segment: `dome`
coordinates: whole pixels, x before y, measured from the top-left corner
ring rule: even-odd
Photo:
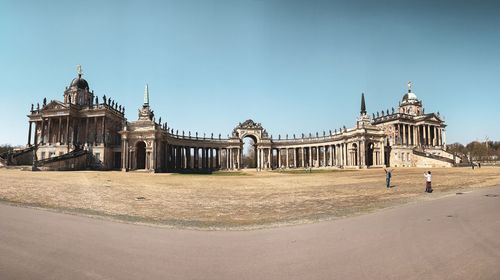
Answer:
[[[417,96],[412,92],[408,92],[408,93],[404,95],[402,101],[417,100]]]
[[[81,78],[81,76],[80,74],[78,77],[73,79],[71,83],[70,87],[77,87],[79,89],[87,89],[88,91],[89,87],[88,83],[85,79]]]

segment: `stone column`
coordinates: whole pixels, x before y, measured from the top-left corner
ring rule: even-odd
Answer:
[[[360,166],[364,167],[367,166],[366,157],[366,143],[364,141],[360,141],[360,157],[359,155],[360,163],[359,161]],[[371,155],[372,159],[374,158],[373,154],[373,150]]]
[[[59,117],[58,126],[57,141],[57,142],[61,144],[62,140],[61,136],[62,124],[62,117]]]
[[[213,159],[212,161],[213,157],[212,148],[207,148],[207,168],[211,169],[213,165]]]
[[[52,134],[51,136],[50,131],[52,127],[52,118],[48,118],[47,133],[47,144],[52,144]]]
[[[157,162],[156,157],[156,151],[157,153],[156,144],[156,140],[153,140],[152,143],[152,154],[150,162],[150,170],[155,171],[156,171]]]
[[[269,159],[270,161],[270,158],[268,152],[268,148],[263,148],[263,159],[264,169],[268,169],[268,167],[270,164]]]
[[[301,147],[301,167],[305,167],[304,164],[305,164],[304,161],[304,147]]]
[[[316,164],[315,166],[319,167],[321,166],[320,161],[320,147],[318,146],[315,147],[316,155]]]
[[[271,148],[268,148],[267,151],[268,152],[267,157],[267,165],[270,167],[268,168],[272,168],[271,163],[271,158],[272,154],[271,152]]]
[[[326,154],[327,154],[326,152],[327,146],[323,146],[323,165],[321,166],[326,167],[327,165],[327,161]]]
[[[104,147],[106,143],[105,134],[105,128],[106,130],[105,121],[105,116],[103,116],[102,125],[102,142]]]
[[[442,131],[440,126],[438,129],[438,146],[442,146]]]
[[[215,155],[216,167],[215,167],[217,170],[220,169],[221,162],[220,161],[220,148],[216,148],[215,153],[216,153]]]
[[[407,144],[406,131],[406,125],[404,124],[400,125],[402,126],[402,144],[405,145]]]
[[[215,170],[217,166],[216,153],[216,149],[212,147],[211,149],[212,153],[211,156],[212,160],[211,158],[211,163],[212,169],[214,169]]]
[[[433,135],[432,140],[432,146],[436,146],[436,128],[433,124],[433,126],[431,126],[432,134]]]
[[[45,144],[45,138],[44,140],[45,134],[45,121],[43,117],[42,116],[42,121],[41,136],[41,143],[42,145]]]
[[[261,168],[260,163],[260,148],[256,147],[255,150],[256,150],[257,166],[258,171]]]
[[[225,149],[226,155],[226,169],[230,170],[230,149],[228,148]]]
[[[88,144],[89,138],[88,132],[90,131],[88,130],[89,124],[89,118],[86,118],[85,134],[85,143]]]
[[[31,141],[32,127],[32,123],[33,122],[29,121],[29,125],[28,140],[28,146],[31,146]]]
[[[297,156],[297,150],[294,146],[293,151],[293,163],[294,161],[293,167],[296,168],[297,166],[297,158],[296,160]]]
[[[385,165],[385,146],[383,142],[381,142],[380,147],[380,159],[379,164],[381,165]]]
[[[329,149],[329,153],[328,166],[333,166],[333,145],[329,145],[328,148]]]
[[[38,122],[35,121],[35,127],[34,140],[34,144],[35,146],[38,145]]]
[[[308,167],[312,167],[312,146],[311,146],[307,149],[309,150],[308,157]]]
[[[210,168],[210,152],[209,148],[200,148],[202,153],[201,162],[202,168],[206,169]]]
[[[422,126],[422,134],[423,138],[422,145],[426,146],[427,144],[427,137],[426,128],[425,124],[423,125]]]
[[[121,163],[122,171],[126,171],[126,143],[125,139],[122,138],[121,141],[121,150],[122,154]]]
[[[341,166],[345,166],[344,151],[345,153],[344,148],[344,144],[342,143],[340,144],[339,145],[339,153],[340,151],[339,155],[340,163]]]
[[[241,149],[239,148],[237,148],[237,168],[238,170],[241,169]]]
[[[427,140],[426,142],[428,143],[426,143],[429,147],[431,144],[431,139],[432,141],[430,130],[430,125],[426,125],[426,130]]]
[[[343,143],[342,145],[343,161],[342,159],[343,163],[344,166],[348,166],[348,156],[347,143]]]
[[[332,146],[332,167],[335,166],[337,166],[337,145],[335,144],[333,145]]]
[[[416,144],[416,135],[415,126],[413,125],[411,125],[412,139],[412,143],[411,143],[414,147]]]
[[[281,148],[277,148],[276,151],[277,151],[276,156],[276,162],[277,168],[281,168]],[[271,150],[272,152],[272,149]]]
[[[336,157],[336,166],[340,166],[342,165],[341,158],[341,153],[342,153],[341,149],[341,145],[337,143],[335,151]]]
[[[285,161],[286,159],[285,168],[288,169],[289,167],[289,148],[285,148],[286,152],[286,154]]]
[[[347,166],[351,165],[351,161],[349,160],[348,153],[348,144],[346,143],[343,144],[344,148],[344,165]]]

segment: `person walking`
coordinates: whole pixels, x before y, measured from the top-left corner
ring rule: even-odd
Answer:
[[[386,174],[386,188],[388,189],[390,188],[390,184],[392,175],[392,171],[394,171],[392,169],[386,170],[388,169],[384,169],[384,170]]]
[[[432,179],[431,171],[426,172],[428,173],[424,173],[424,177],[426,178],[426,187],[425,192],[429,193],[433,193],[431,192],[433,191],[431,183]]]

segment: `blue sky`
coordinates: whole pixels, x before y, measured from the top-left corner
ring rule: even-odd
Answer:
[[[413,90],[423,102],[427,112],[438,111],[447,119],[447,143],[489,139],[500,140],[500,130],[497,117],[500,101],[500,1],[339,1],[207,0],[189,1],[0,1],[0,143],[23,144],[27,142],[27,115],[31,103],[41,102],[43,98],[61,100],[64,89],[76,75],[76,64],[82,64],[84,76],[96,94],[110,96],[127,108],[128,120],[137,120],[137,109],[142,105],[144,84],[149,84],[152,105],[156,115],[175,129],[227,135],[238,123],[250,118],[260,123],[274,136],[306,133],[353,126],[358,113],[361,92],[365,93],[369,113],[397,106],[405,91],[408,79],[413,82]]]

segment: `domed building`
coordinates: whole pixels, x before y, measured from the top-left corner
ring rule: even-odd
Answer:
[[[389,166],[402,167],[416,167],[449,166],[454,163],[453,156],[446,152],[446,140],[445,131],[446,125],[442,117],[439,113],[431,113],[425,114],[422,102],[418,99],[416,95],[412,90],[412,84],[408,81],[408,91],[403,97],[396,112],[393,107],[392,110],[383,111],[373,114],[373,124],[386,132],[386,140],[387,152],[385,164]]]
[[[253,141],[253,166],[259,170],[298,168],[347,168],[354,169],[392,166],[397,167],[423,167],[454,166],[453,156],[446,152],[445,121],[439,113],[425,113],[422,103],[411,89],[412,85],[408,82],[408,89],[397,107],[368,115],[364,93],[361,97],[360,113],[353,127],[330,128],[320,133],[272,137],[262,125],[250,119],[238,124],[227,137],[212,134],[208,135],[174,129],[156,118],[150,106],[149,89],[147,85],[144,91],[144,102],[138,112],[137,120],[127,121],[124,114],[126,109],[105,95],[100,99],[94,94],[79,67],[76,76],[64,90],[64,102],[43,100],[42,105],[32,106],[29,116],[28,148],[35,150],[35,168],[51,170],[98,169],[145,170],[152,172],[210,172],[214,170],[231,170],[243,168],[243,140],[250,137]]]
[[[93,167],[103,169],[119,168],[121,159],[120,140],[119,132],[125,120],[124,113],[125,108],[104,95],[100,100],[90,89],[89,84],[83,77],[80,65],[77,67],[77,75],[66,88],[63,95],[63,102],[53,100],[48,103],[45,97],[41,104],[33,105],[29,115],[29,130],[28,145],[36,147],[35,161],[41,169],[53,169],[60,170]]]

